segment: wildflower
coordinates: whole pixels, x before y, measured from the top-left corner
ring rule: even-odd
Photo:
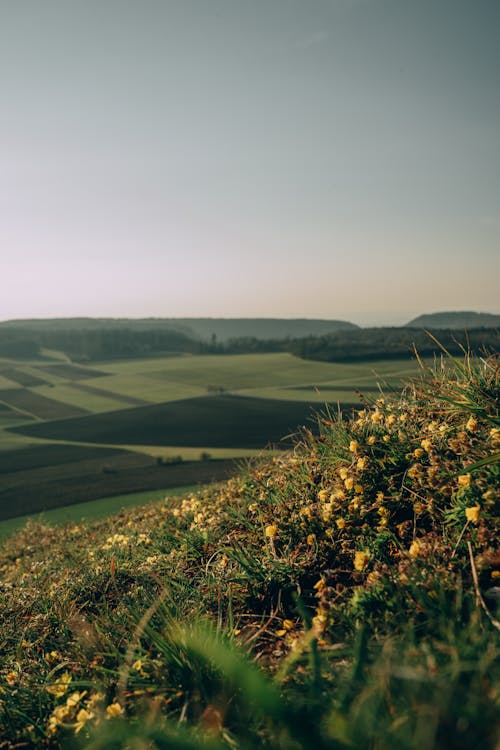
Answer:
[[[82,692],[75,692],[70,695],[66,700],[66,704],[69,709],[74,708],[86,694],[86,690]]]
[[[339,474],[341,479],[344,480],[348,478],[349,474],[348,470],[344,467],[342,467],[341,469],[340,467]]]
[[[372,435],[367,438],[367,444],[370,445],[374,445],[376,442],[376,436]]]
[[[76,715],[76,722],[74,726],[75,734],[78,734],[84,726],[86,722],[93,718],[94,714],[90,712],[83,707]]]
[[[364,493],[363,492],[363,486],[360,484],[356,484],[354,487],[354,491],[358,494]]]
[[[378,491],[376,494],[376,500],[379,502],[383,502],[384,498],[384,494],[382,491]]]
[[[477,523],[479,519],[480,508],[479,504],[475,506],[465,508],[465,514],[467,521],[472,521],[473,523]]]
[[[344,481],[345,488],[349,490],[353,488],[354,484],[354,479],[351,477],[347,477]]]
[[[327,498],[329,494],[329,491],[325,489],[322,489],[318,494],[318,499],[322,502],[324,502]]]
[[[478,428],[478,423],[477,419],[473,416],[471,416],[467,422],[466,425],[466,430],[470,432],[475,432]]]
[[[277,531],[278,529],[276,524],[272,524],[268,526],[267,526],[265,530],[265,534],[266,538],[270,538],[272,539],[277,536]]]
[[[412,557],[417,557],[421,554],[422,546],[418,540],[414,540],[410,546],[409,551],[409,555]]]
[[[385,434],[382,439],[383,441],[383,442],[387,443],[391,440],[390,435]]]
[[[338,518],[335,522],[338,529],[341,530],[344,528],[345,528],[346,523],[344,519],[342,518]]]
[[[49,732],[54,734],[57,730],[57,727],[67,718],[69,711],[68,707],[65,705],[55,707],[49,719]]]
[[[325,503],[322,508],[322,519],[326,522],[330,520],[332,514],[333,508],[333,506],[331,502],[327,503]]]
[[[310,546],[314,546],[316,542],[316,535],[313,533],[312,533],[307,536],[307,544]]]
[[[356,551],[354,558],[354,570],[361,571],[367,566],[369,557],[368,553],[365,551]]]
[[[18,675],[15,671],[10,671],[6,676],[6,681],[9,686],[11,686],[15,685],[18,679]]]
[[[132,665],[132,669],[133,669],[138,672],[141,672],[143,668],[143,663],[141,659],[137,659]]]
[[[110,719],[119,717],[124,714],[124,709],[117,701],[107,706],[106,711],[106,718]]]
[[[413,454],[416,459],[420,459],[424,454],[424,452],[423,448],[416,448],[413,452]]]
[[[357,461],[357,469],[361,471],[365,469],[367,464],[367,458],[365,457],[360,457]]]
[[[57,683],[50,685],[46,687],[46,691],[51,694],[57,696],[55,697],[60,697],[66,693],[69,687],[72,678],[70,672],[66,672],[62,674]]]
[[[371,421],[375,423],[379,423],[383,420],[383,416],[381,412],[377,409],[371,415]]]
[[[426,438],[421,441],[421,447],[427,452],[429,452],[431,450],[432,446],[432,441],[429,439]]]
[[[469,487],[471,484],[471,476],[470,474],[466,474],[464,475],[460,475],[458,478],[458,485],[461,487]]]
[[[356,440],[352,440],[350,443],[349,448],[350,451],[354,453],[355,453],[358,451],[359,445],[357,441]]]
[[[386,424],[389,426],[393,425],[396,421],[396,418],[394,414],[391,414],[387,417]]]

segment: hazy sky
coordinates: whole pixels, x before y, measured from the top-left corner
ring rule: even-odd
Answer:
[[[417,313],[451,309],[500,310],[500,0],[0,0],[0,319],[37,316],[253,316],[345,318],[360,323],[403,323]]]

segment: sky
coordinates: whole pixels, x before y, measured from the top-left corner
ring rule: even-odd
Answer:
[[[345,319],[361,324],[403,324],[419,313],[447,310],[500,311],[500,2],[496,0],[42,0],[0,0],[0,318],[91,316],[138,317],[296,317]]]

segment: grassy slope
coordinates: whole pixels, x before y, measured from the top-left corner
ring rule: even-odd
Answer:
[[[368,748],[495,748],[499,696],[498,665],[498,628],[489,598],[478,601],[498,579],[497,516],[500,434],[498,365],[492,361],[476,370],[466,364],[450,374],[438,373],[406,389],[401,400],[382,401],[347,422],[324,422],[321,436],[306,435],[292,453],[256,465],[220,487],[90,524],[73,524],[61,530],[34,523],[11,539],[0,554],[0,615],[3,620],[0,719],[6,748],[72,745],[76,732],[84,744],[93,736],[92,748],[159,747]],[[211,629],[197,621],[205,616],[214,624]],[[259,670],[246,659],[245,653],[262,665]]]

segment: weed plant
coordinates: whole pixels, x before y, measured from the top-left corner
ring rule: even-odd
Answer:
[[[348,418],[326,412],[319,415],[320,435],[304,432],[290,453],[250,465],[226,484],[96,522],[56,528],[32,523],[7,541],[0,555],[1,591],[0,748],[208,748],[326,749],[341,748],[498,749],[499,655],[497,603],[499,590],[498,505],[500,466],[499,362],[496,357],[472,361],[466,357],[461,361],[448,360],[408,384],[399,396],[375,398]]]

